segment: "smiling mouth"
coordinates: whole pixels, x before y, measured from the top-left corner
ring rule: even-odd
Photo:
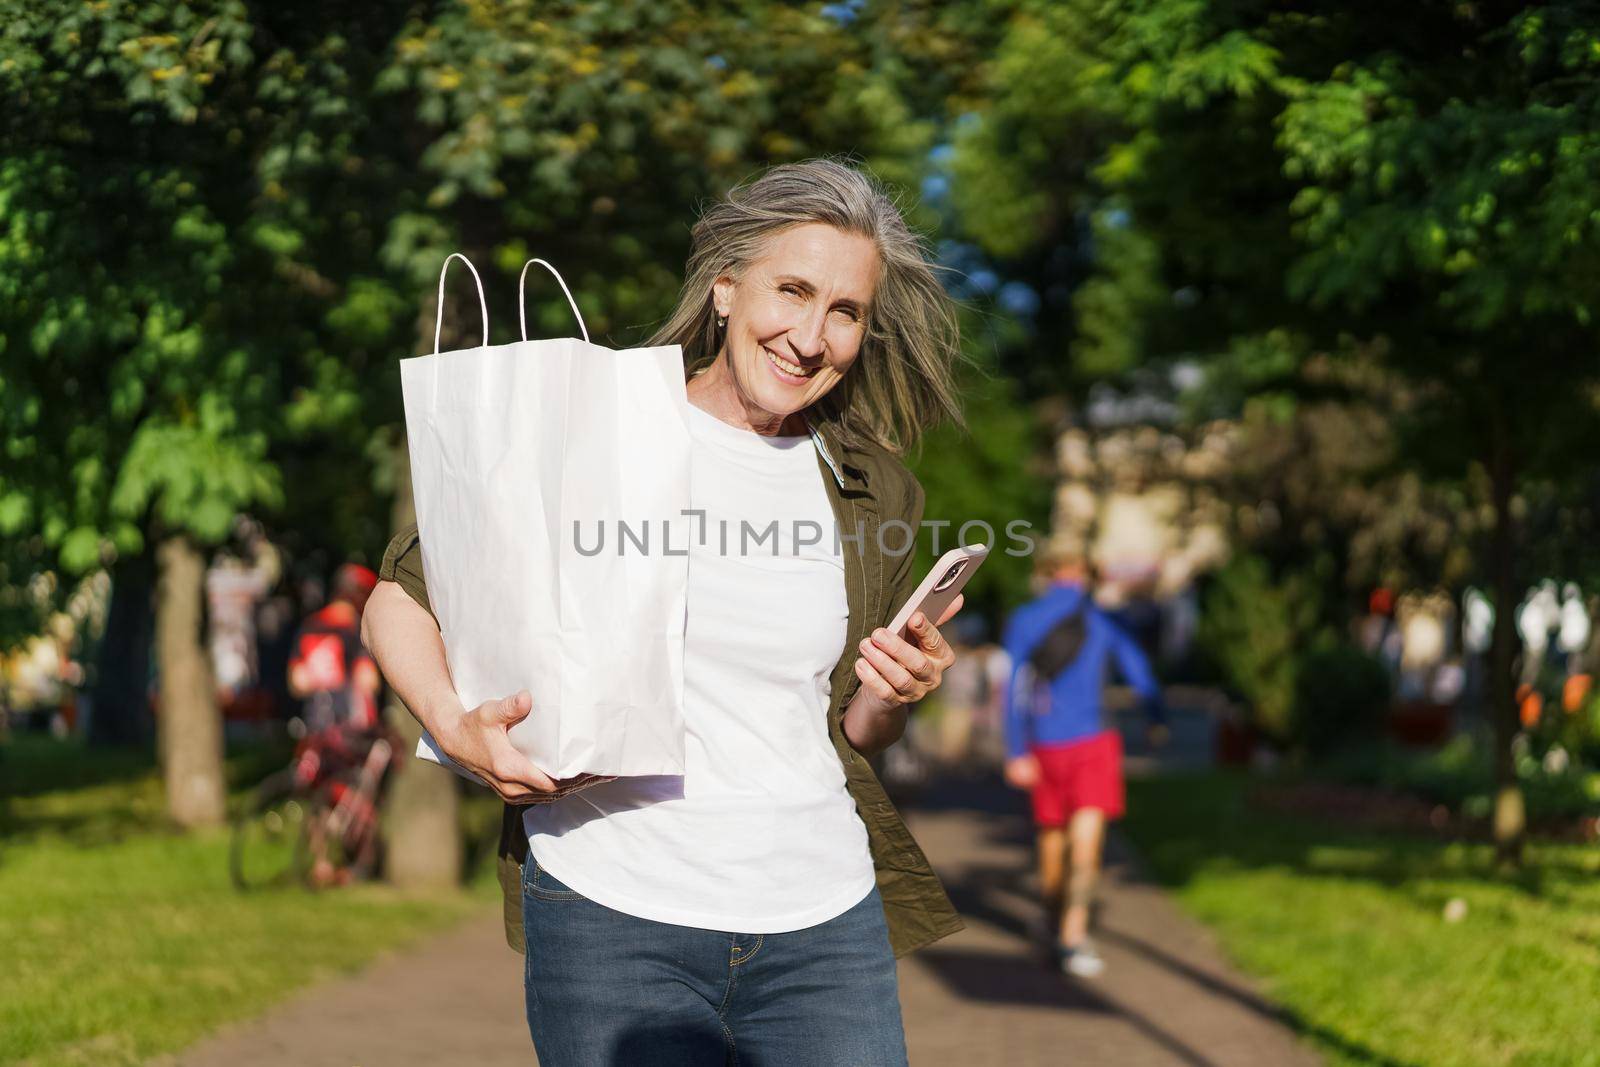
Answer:
[[[782,359],[769,349],[763,346],[763,350],[770,362],[780,370],[789,375],[797,377],[810,377],[820,369],[820,365],[809,369]]]

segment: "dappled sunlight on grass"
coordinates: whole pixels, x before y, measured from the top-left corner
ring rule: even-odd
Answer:
[[[1156,877],[1173,888],[1181,904],[1215,929],[1236,961],[1265,980],[1266,990],[1337,1064],[1600,1064],[1600,906],[1600,848],[1578,845],[1534,844],[1526,870],[1506,877],[1495,872],[1490,846],[1349,830],[1327,822],[1258,812],[1246,803],[1248,779],[1211,774],[1131,782],[1128,828]]]
[[[381,884],[358,885],[319,894],[292,887],[240,895],[228,881],[226,829],[184,835],[169,829],[161,815],[161,785],[147,766],[142,773],[114,773],[109,782],[7,796],[0,850],[0,913],[6,932],[8,965],[0,970],[0,1062],[25,1062],[34,1066],[135,1064],[161,1052],[179,1049],[226,1021],[252,1016],[310,982],[357,969],[382,951],[398,948],[473,912],[489,911],[499,896],[491,858],[478,864],[467,893],[407,894]],[[230,777],[239,789],[287,756],[269,751],[244,753],[230,759]],[[475,834],[498,823],[498,806],[474,801],[467,809]]]

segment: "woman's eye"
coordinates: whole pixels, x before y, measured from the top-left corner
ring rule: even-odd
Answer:
[[[781,291],[785,293],[791,293],[799,296],[799,292],[798,288],[792,285],[785,285],[781,287]]]

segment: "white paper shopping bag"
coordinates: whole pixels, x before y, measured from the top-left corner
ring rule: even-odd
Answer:
[[[439,307],[450,261],[461,258],[478,282],[484,341],[481,347],[440,353],[437,323],[434,354],[399,361],[418,526],[431,606],[439,622],[455,688],[466,708],[529,688],[533,712],[509,732],[512,743],[549,776],[679,774],[683,772],[683,642],[686,603],[690,441],[682,354],[679,346],[615,350],[591,343],[579,314],[583,339],[525,340],[515,343],[491,346],[481,280],[467,259],[456,252],[440,270]],[[578,310],[558,272],[540,260],[551,271]]]

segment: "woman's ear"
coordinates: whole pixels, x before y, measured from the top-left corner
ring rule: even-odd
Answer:
[[[716,316],[726,317],[731,308],[736,284],[730,277],[724,275],[718,277],[713,285],[713,309]]]

